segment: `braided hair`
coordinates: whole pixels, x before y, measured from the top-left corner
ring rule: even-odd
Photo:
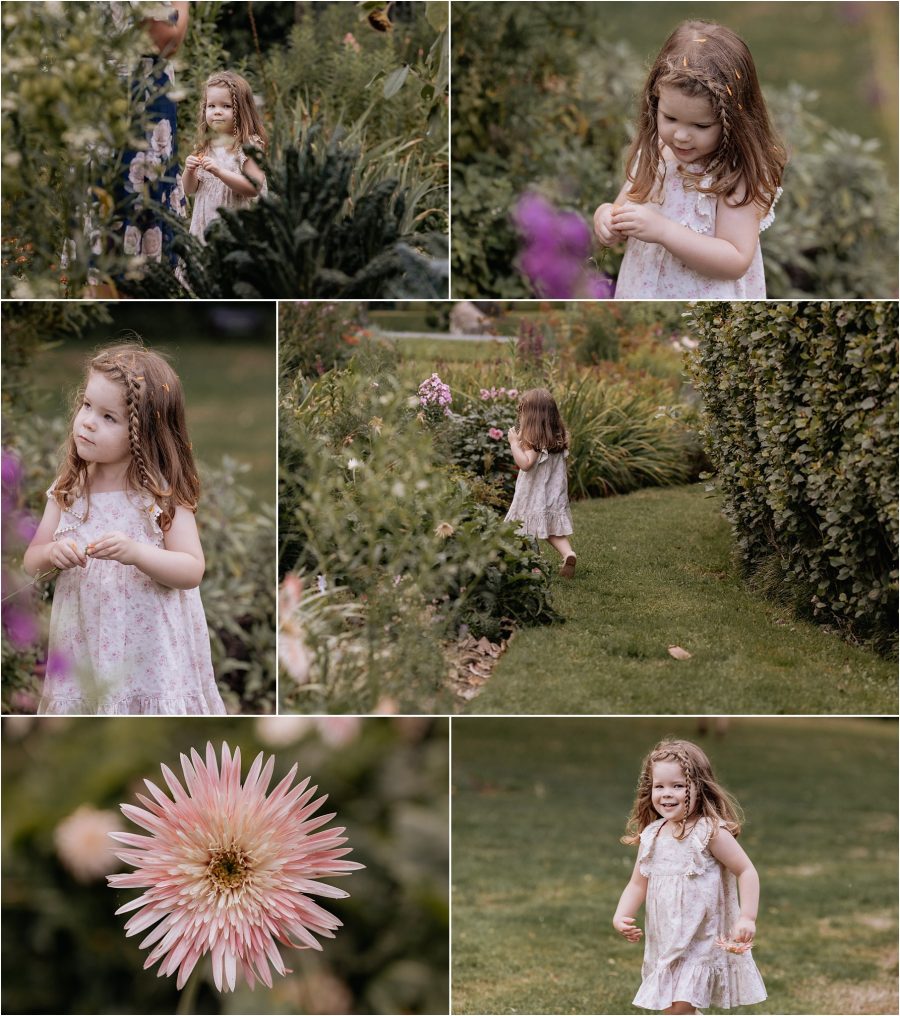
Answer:
[[[242,148],[246,145],[252,145],[262,150],[267,147],[267,135],[255,103],[252,90],[246,79],[231,71],[226,70],[215,72],[206,80],[200,101],[194,155],[203,155],[209,153],[211,138],[209,128],[206,121],[206,106],[208,90],[212,87],[223,87],[229,89],[231,99],[233,120],[232,131],[234,148]]]
[[[170,528],[177,507],[181,506],[195,512],[200,495],[200,484],[186,427],[183,389],[177,375],[162,355],[143,346],[138,336],[134,335],[135,341],[112,345],[101,349],[87,362],[85,374],[73,405],[73,421],[83,401],[85,388],[92,372],[100,373],[123,388],[131,459],[126,472],[126,489],[148,496],[161,510],[159,525],[164,531]],[[84,496],[89,506],[88,463],[79,456],[70,425],[60,474],[55,484],[55,498],[62,508],[71,507],[77,497]]]
[[[714,835],[720,821],[736,837],[740,834],[743,815],[737,802],[715,779],[709,759],[700,747],[687,740],[668,739],[658,743],[643,761],[635,800],[621,842],[629,844],[638,843],[642,830],[660,817],[652,804],[653,765],[660,762],[674,762],[681,767],[686,789],[686,798],[684,815],[674,836],[681,840],[687,833],[687,819],[705,817],[713,821]]]
[[[636,133],[626,160],[626,175],[631,186],[628,197],[640,203],[651,199],[667,169],[661,157],[657,119],[660,87],[672,87],[691,97],[703,96],[709,100],[722,132],[719,144],[701,175],[679,166],[678,171],[689,186],[700,192],[732,198],[739,207],[753,202],[766,211],[774,202],[786,162],[786,152],[771,125],[751,54],[745,43],[730,29],[711,22],[685,21],[670,35],[652,66],[642,93]]]

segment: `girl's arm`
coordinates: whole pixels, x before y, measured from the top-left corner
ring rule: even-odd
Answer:
[[[530,470],[538,459],[539,455],[538,451],[534,449],[523,449],[516,430],[513,426],[508,432],[508,438],[513,457],[516,463],[521,470],[526,471]]]
[[[177,589],[190,589],[199,585],[205,570],[205,562],[193,513],[186,508],[178,506],[171,526],[164,534],[164,548],[136,542],[120,532],[107,533],[90,546],[91,557],[116,560],[123,564],[133,565],[158,583]]]
[[[617,932],[631,942],[639,942],[643,934],[642,930],[634,925],[637,912],[646,899],[648,881],[647,877],[641,874],[639,868],[639,859],[636,859],[631,878],[620,898],[613,920],[613,925]]]
[[[201,163],[200,157],[193,154],[187,157],[185,161],[185,169],[182,175],[182,187],[186,195],[193,195],[196,191],[198,187],[199,181],[197,170]]]
[[[760,893],[760,884],[758,874],[746,853],[730,832],[720,827],[719,832],[710,839],[709,848],[714,857],[737,877],[741,913],[731,933],[735,941],[752,943],[755,935]]]
[[[761,215],[759,205],[752,203],[739,207],[722,198],[717,204],[715,236],[706,236],[667,218],[651,204],[626,204],[612,212],[610,217],[613,228],[625,235],[650,243],[659,243],[689,268],[709,278],[733,281],[743,276],[751,264],[758,240]]]
[[[34,576],[55,568],[65,570],[75,566],[85,567],[87,561],[83,547],[79,547],[75,539],[52,540],[60,520],[61,510],[55,500],[49,498],[40,524],[25,553],[23,562],[25,570],[28,574]]]
[[[211,156],[201,158],[201,166],[218,178],[237,194],[247,197],[256,197],[265,181],[265,176],[252,159],[248,158],[245,162],[241,173],[232,172],[219,167]]]
[[[187,0],[180,0],[171,4],[178,14],[177,21],[173,23],[166,20],[146,19],[143,24],[150,38],[160,55],[171,56],[177,51],[183,41],[188,25],[188,11],[189,5]]]

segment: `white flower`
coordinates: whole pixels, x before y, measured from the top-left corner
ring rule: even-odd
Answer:
[[[262,742],[272,748],[280,748],[296,742],[314,726],[314,719],[310,717],[294,716],[266,716],[257,719],[255,725],[257,735]]]

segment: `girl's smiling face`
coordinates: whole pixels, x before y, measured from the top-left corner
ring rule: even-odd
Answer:
[[[651,799],[654,808],[659,815],[673,822],[678,822],[687,817],[686,806],[688,799],[688,788],[681,765],[674,761],[660,761],[652,764],[652,786]]]
[[[101,373],[92,370],[89,376],[81,407],[76,414],[73,426],[73,433],[78,454],[84,461],[108,465],[126,464],[131,459],[127,413],[123,388]]]
[[[205,111],[206,123],[211,129],[222,134],[231,134],[234,120],[231,90],[226,86],[210,86],[207,90]]]
[[[716,151],[721,140],[722,128],[715,114],[711,101],[704,95],[690,96],[672,86],[660,86],[657,113],[657,125],[659,136],[681,163],[703,162]]]

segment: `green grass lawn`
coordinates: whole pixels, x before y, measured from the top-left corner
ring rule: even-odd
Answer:
[[[746,590],[736,572],[729,527],[718,511],[718,503],[699,486],[648,489],[627,496],[574,503],[574,546],[579,555],[579,572],[572,581],[556,580],[555,602],[566,623],[517,631],[481,695],[461,709],[473,713],[840,713],[895,713],[897,709],[897,666],[814,625],[796,620],[791,611]],[[671,658],[666,649],[673,643],[694,654],[686,663]]]
[[[700,739],[694,718],[455,718],[452,733],[452,791],[453,1011],[457,1013],[628,1013],[640,980],[642,949],[619,938],[611,927],[611,917],[634,864],[635,848],[619,844],[644,754],[664,735],[700,740],[710,755],[717,776],[740,801],[747,819],[741,841],[760,873],[762,891],[755,956],[770,998],[745,1012],[788,1014],[897,1013],[897,724],[892,720],[796,718],[736,719],[723,737]]]
[[[200,462],[218,467],[224,454],[250,466],[249,471],[239,477],[239,483],[250,488],[261,503],[275,504],[276,448],[275,439],[276,403],[275,331],[273,317],[271,334],[267,341],[219,343],[186,328],[165,334],[145,336],[149,346],[167,352],[184,386],[188,427],[196,456]],[[118,328],[109,326],[81,341],[68,340],[62,345],[35,357],[34,374],[48,413],[69,414],[70,397],[79,382],[85,359],[95,347],[115,338]]]

